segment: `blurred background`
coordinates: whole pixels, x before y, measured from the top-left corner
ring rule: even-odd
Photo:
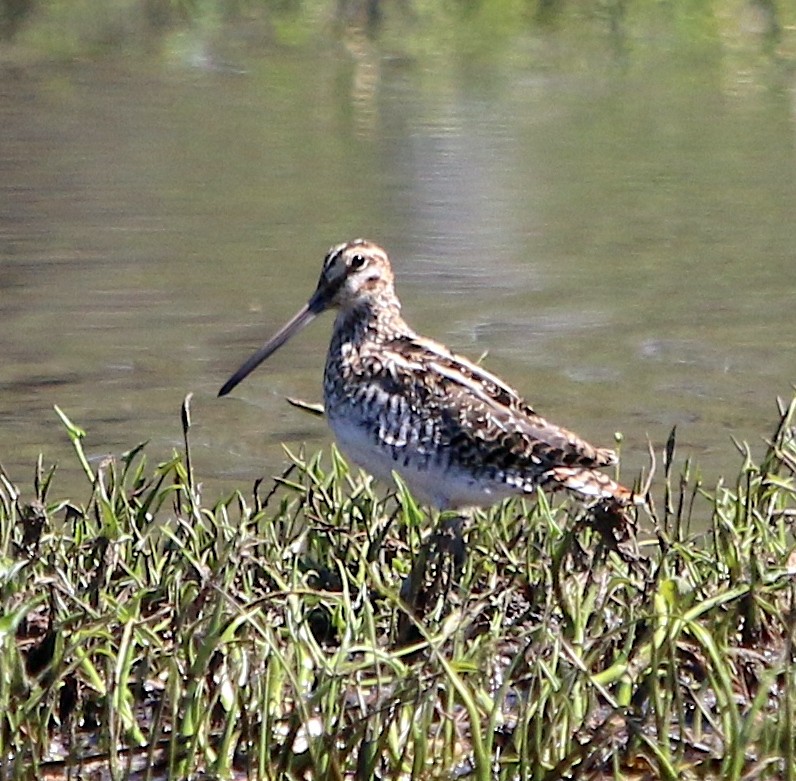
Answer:
[[[206,497],[219,496],[283,469],[282,443],[314,449],[331,441],[323,421],[288,406],[285,395],[318,402],[332,317],[319,320],[224,400],[214,397],[226,377],[310,296],[328,246],[361,235],[385,245],[393,259],[406,317],[416,329],[485,364],[523,392],[540,413],[606,446],[620,431],[626,480],[646,463],[647,436],[659,448],[677,424],[680,456],[692,456],[709,482],[742,463],[731,439],[747,440],[757,455],[776,418],[776,397],[791,397],[796,376],[796,5],[775,0],[76,0],[0,0],[0,462],[14,480],[29,487],[36,457],[60,464],[56,494],[87,489],[53,404],[87,430],[86,448],[91,459],[120,454],[147,439],[150,460],[166,460],[181,443],[180,403],[193,392],[193,460]]]

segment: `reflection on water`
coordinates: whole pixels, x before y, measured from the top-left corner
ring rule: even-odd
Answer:
[[[62,66],[7,67],[0,83],[0,307],[3,359],[0,369],[0,461],[15,479],[27,484],[37,453],[68,466],[61,486],[80,478],[51,405],[56,404],[88,431],[87,450],[97,458],[148,440],[155,461],[180,445],[179,404],[192,391],[196,470],[212,492],[248,487],[257,476],[280,469],[282,440],[293,447],[329,441],[324,424],[284,404],[286,394],[316,401],[331,318],[319,322],[224,401],[214,398],[226,375],[310,295],[328,245],[363,234],[391,250],[408,319],[418,329],[475,358],[488,351],[488,366],[520,388],[544,415],[606,445],[622,430],[627,469],[644,464],[647,436],[659,445],[677,423],[682,451],[694,455],[710,478],[737,465],[729,436],[759,444],[775,415],[774,401],[796,382],[796,281],[794,43],[783,33],[772,49],[769,32],[723,27],[691,36],[672,20],[656,19],[625,30],[621,44],[601,20],[579,19],[579,26],[524,23],[473,54],[466,27],[453,27],[441,48],[422,25],[413,36],[380,35],[313,38],[285,46],[244,37],[216,39],[224,54],[202,59],[124,55]]]

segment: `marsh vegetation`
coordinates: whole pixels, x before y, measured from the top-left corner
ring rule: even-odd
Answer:
[[[38,463],[33,486],[16,488],[3,473],[0,501],[0,627],[0,775],[4,778],[96,777],[101,778],[640,778],[792,778],[794,770],[794,520],[796,516],[796,401],[784,406],[764,457],[756,464],[746,451],[736,480],[701,486],[691,465],[679,461],[673,436],[661,456],[651,508],[626,525],[611,523],[571,500],[541,496],[529,503],[509,502],[464,521],[462,551],[445,542],[445,517],[435,526],[402,487],[386,495],[333,451],[291,455],[284,474],[208,506],[191,463],[189,408],[183,407],[184,449],[165,463],[149,464],[143,445],[103,464],[91,464],[83,453],[84,432],[61,413],[86,480],[85,495],[58,499],[57,472]],[[423,572],[409,599],[408,577]]]

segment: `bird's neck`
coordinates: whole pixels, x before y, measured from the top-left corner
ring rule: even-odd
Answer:
[[[382,343],[400,336],[414,333],[401,316],[401,304],[395,296],[384,299],[367,299],[339,312],[335,324],[335,333],[345,341],[356,344],[373,343]]]

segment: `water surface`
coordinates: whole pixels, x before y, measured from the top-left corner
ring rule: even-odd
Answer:
[[[796,377],[796,87],[793,27],[774,39],[742,16],[689,27],[660,10],[660,18],[629,20],[618,30],[605,20],[586,17],[495,29],[486,44],[463,22],[437,45],[432,20],[415,20],[412,35],[397,35],[406,20],[389,20],[373,36],[323,27],[288,44],[277,34],[247,36],[240,20],[197,48],[124,49],[88,59],[6,66],[0,86],[0,318],[0,461],[14,479],[28,485],[36,455],[62,463],[61,493],[81,482],[53,404],[88,431],[86,447],[92,458],[118,454],[147,439],[152,459],[165,459],[181,442],[179,403],[192,391],[195,470],[211,496],[249,487],[255,478],[282,469],[281,443],[314,448],[330,441],[324,423],[286,405],[288,395],[316,402],[332,317],[323,318],[222,401],[214,396],[230,372],[308,298],[328,245],[361,235],[382,243],[392,255],[407,318],[416,329],[475,359],[487,352],[486,365],[523,391],[539,412],[602,445],[623,431],[625,469],[632,474],[646,461],[647,436],[659,447],[676,423],[682,454],[694,456],[708,479],[736,471],[739,461],[730,439],[748,440],[757,454],[774,421],[776,396],[790,396]]]

